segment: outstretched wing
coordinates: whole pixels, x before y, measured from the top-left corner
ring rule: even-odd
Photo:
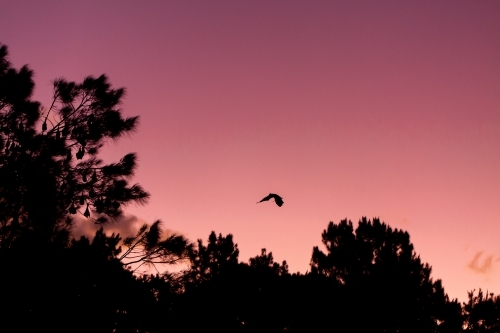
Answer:
[[[280,207],[282,206],[284,202],[282,198],[283,197],[278,196],[280,195],[274,194],[273,196],[275,200],[275,203]]]
[[[271,200],[269,199],[273,198],[273,194],[270,193],[269,195],[263,198],[263,199],[256,203],[260,203],[261,202]]]

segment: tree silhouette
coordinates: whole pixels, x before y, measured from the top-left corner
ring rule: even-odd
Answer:
[[[460,306],[456,300],[450,301],[445,293],[440,280],[435,281],[430,277],[431,267],[427,264],[423,264],[415,253],[407,232],[392,229],[377,219],[372,222],[363,217],[354,233],[351,221],[343,220],[338,224],[331,222],[321,236],[328,253],[323,252],[314,246],[311,262],[312,273],[323,275],[335,281],[344,289],[348,291],[350,298],[346,300],[346,307],[351,309],[356,317],[364,317],[363,321],[352,321],[351,329],[355,327],[362,330],[368,329],[372,332],[401,331],[439,332],[443,331],[458,332],[461,328]]]
[[[73,239],[71,235],[72,215],[80,213],[91,223],[103,223],[121,215],[123,206],[131,202],[145,203],[149,196],[139,185],[129,183],[136,167],[136,155],[127,153],[118,163],[103,164],[98,155],[102,146],[109,140],[115,140],[134,131],[137,125],[137,117],[123,118],[119,108],[125,89],[112,89],[106,76],[86,77],[81,84],[60,79],[54,81],[54,94],[50,107],[46,109],[31,99],[34,86],[33,73],[26,65],[18,71],[10,65],[6,45],[0,45],[0,264],[4,273],[0,275],[0,310],[2,317],[0,328],[1,332],[38,331],[63,332],[149,332],[150,323],[145,318],[144,309],[154,309],[157,303],[151,279],[139,279],[124,267],[131,262],[151,264],[177,261],[182,257],[186,258],[190,247],[186,239],[177,235],[161,237],[160,221],[143,228],[137,237],[128,239],[123,244],[128,247],[121,257],[120,235],[107,236],[101,228],[92,240],[85,237]]]
[[[155,265],[169,265],[189,261],[189,256],[192,251],[192,245],[184,236],[176,234],[172,234],[163,239],[161,225],[161,221],[157,220],[152,225],[144,224],[135,236],[126,238],[122,243],[127,249],[120,254],[119,259],[127,266],[138,264],[134,269],[134,271],[144,265],[155,268],[158,272]]]
[[[190,282],[200,283],[210,279],[224,270],[229,269],[238,264],[238,259],[239,251],[237,245],[233,241],[233,237],[231,233],[224,237],[220,233],[218,237],[213,230],[208,239],[208,244],[205,246],[200,238],[197,242],[197,247],[190,253],[191,264],[191,268],[188,273],[187,278]]]
[[[135,130],[138,117],[122,118],[119,108],[125,89],[112,89],[105,74],[97,78],[88,76],[80,84],[60,79],[54,81],[54,95],[49,109],[42,108],[39,103],[30,100],[33,90],[32,72],[26,65],[19,70],[13,69],[7,58],[7,46],[1,45],[0,50],[0,179],[2,185],[0,192],[0,247],[6,247],[24,232],[51,240],[60,231],[68,231],[71,224],[68,214],[80,213],[98,223],[104,223],[107,217],[118,217],[121,213],[121,205],[132,202],[145,203],[149,195],[137,184],[130,185],[129,181],[136,167],[136,154],[127,154],[117,163],[104,165],[98,157],[101,148],[107,140],[114,140]]]
[[[289,274],[288,269],[288,265],[286,261],[283,261],[281,266],[279,263],[275,263],[271,251],[267,255],[267,251],[264,247],[261,251],[261,255],[254,257],[249,259],[249,265],[251,268],[269,270],[273,273],[279,276]]]
[[[191,323],[190,329],[229,332],[281,332],[286,327],[286,318],[290,318],[283,307],[288,299],[285,295],[289,288],[289,284],[280,282],[290,276],[286,262],[281,265],[274,262],[272,254],[263,249],[260,255],[250,259],[250,264],[238,262],[238,256],[239,252],[231,234],[225,236],[217,235],[213,231],[209,236],[206,246],[200,239],[193,253],[191,269],[186,273],[185,291],[175,308],[174,316],[178,321],[176,327],[180,330],[190,318],[197,317],[196,321]],[[196,304],[207,304],[201,307],[192,307]]]
[[[122,264],[115,256],[120,252],[118,235],[106,236],[101,228],[96,234],[92,241],[85,237],[75,239],[65,248],[53,246],[34,252],[22,254],[11,249],[0,251],[0,260],[4,274],[0,275],[0,284],[2,299],[0,306],[2,313],[1,332],[28,332],[39,331],[62,332],[130,332],[141,327],[144,314],[141,307],[154,303],[154,295],[141,285],[141,281],[137,280],[130,271],[124,269]]]
[[[464,332],[479,333],[491,333],[500,331],[500,296],[496,296],[492,293],[484,293],[480,288],[476,295],[474,290],[468,293],[468,302],[463,305],[465,329]]]

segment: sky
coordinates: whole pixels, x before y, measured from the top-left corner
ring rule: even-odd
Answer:
[[[233,234],[242,261],[259,254],[262,247],[272,252],[275,261],[287,260],[291,272],[307,272],[313,246],[321,246],[321,234],[330,221],[352,220],[355,226],[361,217],[378,217],[392,227],[408,231],[417,254],[432,267],[432,278],[441,279],[448,296],[465,302],[468,291],[481,288],[500,295],[500,0],[448,0],[258,1],[26,1],[0,0],[0,42],[8,46],[13,66],[29,65],[35,72],[35,98],[47,106],[52,98],[52,80],[62,77],[78,82],[89,75],[107,74],[113,86],[128,89],[121,111],[127,116],[141,116],[137,134],[107,145],[102,158],[112,163],[131,151],[138,153],[139,165],[134,179],[152,195],[147,206],[126,206],[126,230],[131,228],[130,221],[163,221],[165,228],[186,235],[190,240],[202,239],[206,241],[210,232]],[[255,203],[271,192],[282,196],[285,204],[279,208],[273,202]]]

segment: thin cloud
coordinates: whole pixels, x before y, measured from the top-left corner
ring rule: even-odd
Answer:
[[[474,256],[467,266],[470,269],[475,273],[478,274],[488,275],[489,274],[493,271],[494,267],[494,263],[499,261],[500,259],[500,258],[493,258],[496,256],[492,255],[489,255],[484,258],[482,258],[484,251],[478,251]]]
[[[84,236],[92,240],[95,235],[96,231],[103,227],[105,234],[109,236],[113,233],[115,234],[119,234],[122,239],[136,235],[141,227],[146,223],[151,224],[142,219],[131,214],[127,214],[110,221],[103,225],[97,224],[90,220],[79,216],[74,219],[74,223],[72,231],[72,235],[77,239]],[[181,233],[171,229],[165,228],[163,222],[161,225],[163,237],[167,237],[173,234],[181,234]]]
[[[115,234],[119,234],[122,240],[136,235],[141,227],[147,222],[131,214],[128,214],[118,218],[104,225],[97,224],[83,217],[76,217],[72,232],[73,237],[78,239],[82,236],[87,237],[90,241],[94,238],[96,231],[103,227],[105,234],[109,236],[113,233]],[[185,262],[172,265],[161,264],[154,266],[144,266],[143,270],[138,271],[138,273],[145,274],[154,274],[159,272],[158,269],[159,269],[173,273],[179,272],[190,266]],[[164,228],[162,225],[162,231],[163,237],[167,237],[173,234],[181,234],[170,229]],[[132,268],[136,268],[141,264],[135,264]],[[124,251],[123,245],[121,250]]]
[[[72,232],[73,236],[78,239],[82,236],[92,239],[97,231],[102,227],[107,235],[111,235],[112,233],[120,235],[122,239],[135,235],[143,224],[147,222],[133,215],[129,214],[118,218],[114,221],[111,221],[104,225],[97,224],[85,218],[81,217],[76,217]]]
[[[402,221],[402,223],[404,226],[408,226],[412,225],[412,223],[409,219],[408,220],[405,216]]]

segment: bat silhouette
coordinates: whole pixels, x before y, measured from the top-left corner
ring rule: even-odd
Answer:
[[[274,198],[276,204],[280,207],[283,205],[283,198],[276,194],[270,193],[269,195],[265,197],[257,203],[270,200],[272,198]]]

